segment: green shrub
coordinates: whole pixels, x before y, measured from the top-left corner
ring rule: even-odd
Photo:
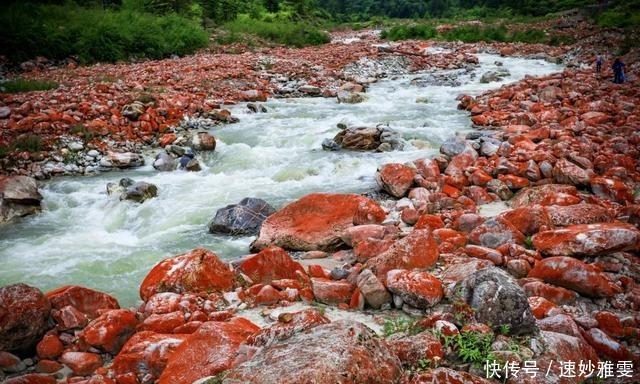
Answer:
[[[0,82],[0,92],[7,93],[16,93],[47,90],[58,88],[58,84],[56,82],[44,80],[37,80],[18,78],[17,78],[3,82]]]
[[[42,149],[42,140],[38,135],[28,134],[30,135],[19,136],[15,141],[10,147],[11,151],[15,150],[20,151],[37,152]]]
[[[174,54],[183,55],[208,45],[208,35],[195,21],[173,14],[159,16],[128,10],[117,11],[97,9],[87,9],[72,5],[35,5],[27,3],[9,6],[0,16],[0,39],[3,43],[0,47],[0,53],[6,55],[12,62],[17,63],[40,55],[52,59],[63,59],[70,56],[77,56],[82,63],[105,62],[113,62],[128,59],[132,57],[158,59]]]
[[[281,44],[289,46],[300,47],[324,44],[330,41],[328,34],[319,30],[308,23],[281,20],[275,22],[271,22],[253,19],[245,15],[241,15],[238,19],[225,24],[224,28],[228,34],[218,42],[229,43],[242,40],[244,35],[254,35],[260,38],[277,44]]]

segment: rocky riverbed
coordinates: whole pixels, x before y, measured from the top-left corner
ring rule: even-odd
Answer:
[[[639,129],[637,80],[617,86],[587,70],[573,67],[557,74],[533,77],[475,96],[459,96],[459,108],[470,113],[475,129],[444,140],[437,153],[398,162],[382,164],[375,173],[376,193],[307,193],[273,212],[264,204],[239,204],[246,209],[230,207],[223,214],[231,224],[262,222],[249,255],[228,263],[215,249],[197,248],[168,258],[153,266],[139,283],[140,306],[123,309],[112,295],[80,286],[67,286],[45,292],[16,283],[0,288],[0,364],[9,383],[194,383],[307,383],[332,382],[357,383],[579,383],[593,376],[609,382],[632,383],[639,381],[640,275],[638,260],[640,246]],[[405,54],[419,67],[463,68],[474,64],[477,45],[427,56],[416,41],[392,48]],[[31,213],[39,198],[32,179],[2,178],[3,204]],[[336,319],[336,310],[364,315],[379,326],[380,335],[353,319]],[[511,53],[535,48],[505,46]],[[367,47],[373,56],[390,53]]]

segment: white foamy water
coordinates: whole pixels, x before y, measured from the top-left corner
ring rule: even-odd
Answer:
[[[468,130],[472,127],[467,113],[456,109],[455,97],[461,93],[476,94],[522,78],[527,74],[536,76],[559,71],[563,68],[548,62],[479,55],[481,63],[473,80],[468,74],[458,78],[463,84],[458,87],[433,86],[420,87],[409,84],[419,74],[381,81],[369,87],[367,102],[355,105],[338,104],[334,99],[313,98],[299,99],[274,99],[264,104],[270,112],[263,114],[248,114],[244,105],[232,106],[232,113],[242,119],[239,124],[222,126],[211,131],[219,141],[216,152],[200,155],[203,171],[196,173],[181,172],[160,173],[151,168],[152,157],[148,158],[147,166],[131,171],[115,171],[92,177],[57,178],[43,184],[44,210],[41,214],[25,218],[12,225],[0,227],[0,286],[21,281],[47,290],[66,284],[79,284],[108,292],[116,296],[123,305],[134,305],[138,299],[138,286],[149,269],[161,259],[199,247],[209,248],[225,259],[232,259],[247,253],[251,237],[234,238],[207,234],[207,224],[219,208],[238,202],[245,197],[259,197],[268,201],[277,208],[298,197],[314,191],[361,193],[375,187],[374,175],[378,165],[390,162],[403,162],[434,155],[442,141],[457,132]],[[415,140],[415,146],[406,150],[385,153],[327,152],[321,149],[321,141],[338,133],[337,123],[372,125],[384,123],[400,132],[407,140]],[[122,176],[154,183],[159,187],[159,196],[142,204],[123,202],[106,195],[106,183],[118,181]],[[480,84],[478,79],[485,71],[499,69],[493,64],[498,59],[512,74],[500,83]],[[427,103],[416,103],[417,98],[426,98]]]

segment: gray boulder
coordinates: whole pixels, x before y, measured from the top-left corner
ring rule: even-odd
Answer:
[[[111,196],[119,193],[119,200],[128,200],[142,203],[148,199],[156,197],[158,190],[156,185],[141,181],[137,182],[129,178],[122,178],[118,184],[114,183],[107,183],[107,193]]]
[[[526,294],[512,276],[500,269],[493,267],[477,271],[470,275],[460,282],[458,286],[462,299],[473,308],[476,320],[491,326],[495,329],[503,325],[509,326],[509,332],[513,335],[531,334],[537,330],[535,319],[532,315]]]
[[[163,151],[157,154],[156,158],[153,164],[153,166],[156,170],[164,172],[170,171],[174,171],[177,167],[176,160],[172,156],[167,153]]]
[[[209,226],[210,233],[215,233],[235,235],[258,235],[263,221],[270,215],[275,212],[275,209],[262,199],[254,198],[245,198],[238,204],[229,205],[217,211],[215,216]]]
[[[41,208],[42,195],[38,191],[36,180],[33,178],[25,176],[0,176],[0,223],[8,222],[14,218],[29,215],[38,212]]]
[[[355,104],[364,102],[366,100],[366,96],[362,93],[358,92],[351,92],[342,90],[338,92],[337,97],[339,103],[350,104]]]

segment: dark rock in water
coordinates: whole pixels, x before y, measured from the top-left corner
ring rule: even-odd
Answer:
[[[32,348],[35,344],[41,338],[48,328],[48,320],[51,309],[51,305],[49,301],[39,289],[23,284],[13,284],[0,288],[0,351],[23,351]]]
[[[209,229],[210,233],[217,233],[235,235],[255,235],[259,233],[263,221],[270,215],[275,212],[275,209],[262,199],[254,198],[245,198],[238,204],[229,205],[217,211],[215,216],[210,224]]]
[[[195,158],[191,158],[186,164],[183,168],[184,169],[188,171],[195,172],[197,172],[201,170],[201,167],[199,161]]]
[[[107,191],[108,195],[113,195],[120,192],[119,199],[122,200],[129,200],[141,203],[146,200],[157,196],[157,187],[153,184],[145,182],[136,182],[129,178],[122,178],[118,184],[112,183],[107,183]]]
[[[7,222],[14,218],[29,215],[40,211],[42,197],[38,190],[36,180],[30,177],[24,176],[0,176],[0,223]]]
[[[492,267],[483,269],[475,272],[463,280],[459,284],[462,299],[474,309],[474,315],[477,321],[490,325],[497,329],[501,325],[509,326],[510,333],[514,335],[530,334],[536,331],[537,327],[529,305],[526,293],[509,274],[497,268]]]
[[[363,151],[376,151],[399,150],[403,148],[405,142],[399,133],[389,127],[383,126],[375,127],[344,127],[332,140],[326,139],[322,142],[323,149],[335,151],[339,149],[343,149]]]
[[[154,162],[153,166],[156,170],[164,172],[170,171],[174,171],[177,167],[176,160],[170,155],[166,152],[162,152],[158,153]]]
[[[356,104],[364,102],[366,98],[365,94],[358,92],[354,92],[344,91],[342,90],[338,92],[337,97],[339,103],[350,104]]]
[[[252,113],[265,113],[267,112],[267,108],[260,104],[253,103],[249,103],[248,102],[247,107]]]
[[[341,148],[340,144],[336,143],[334,139],[325,138],[322,143],[322,147],[324,150],[337,151],[341,149]]]
[[[439,72],[430,74],[412,79],[410,82],[411,85],[419,87],[440,86],[456,87],[462,85],[458,78],[463,71],[450,71],[448,72]]]
[[[337,321],[332,323],[320,325],[296,334],[287,339],[278,341],[260,350],[249,360],[228,371],[221,383],[228,384],[254,384],[333,383],[360,383],[377,384],[397,382],[402,372],[400,361],[391,351],[385,342],[379,338],[368,328],[359,322]]]
[[[489,71],[483,74],[480,79],[480,83],[488,83],[495,82],[499,81],[504,78],[510,76],[510,72],[507,70],[503,68],[502,68],[497,71]]]

